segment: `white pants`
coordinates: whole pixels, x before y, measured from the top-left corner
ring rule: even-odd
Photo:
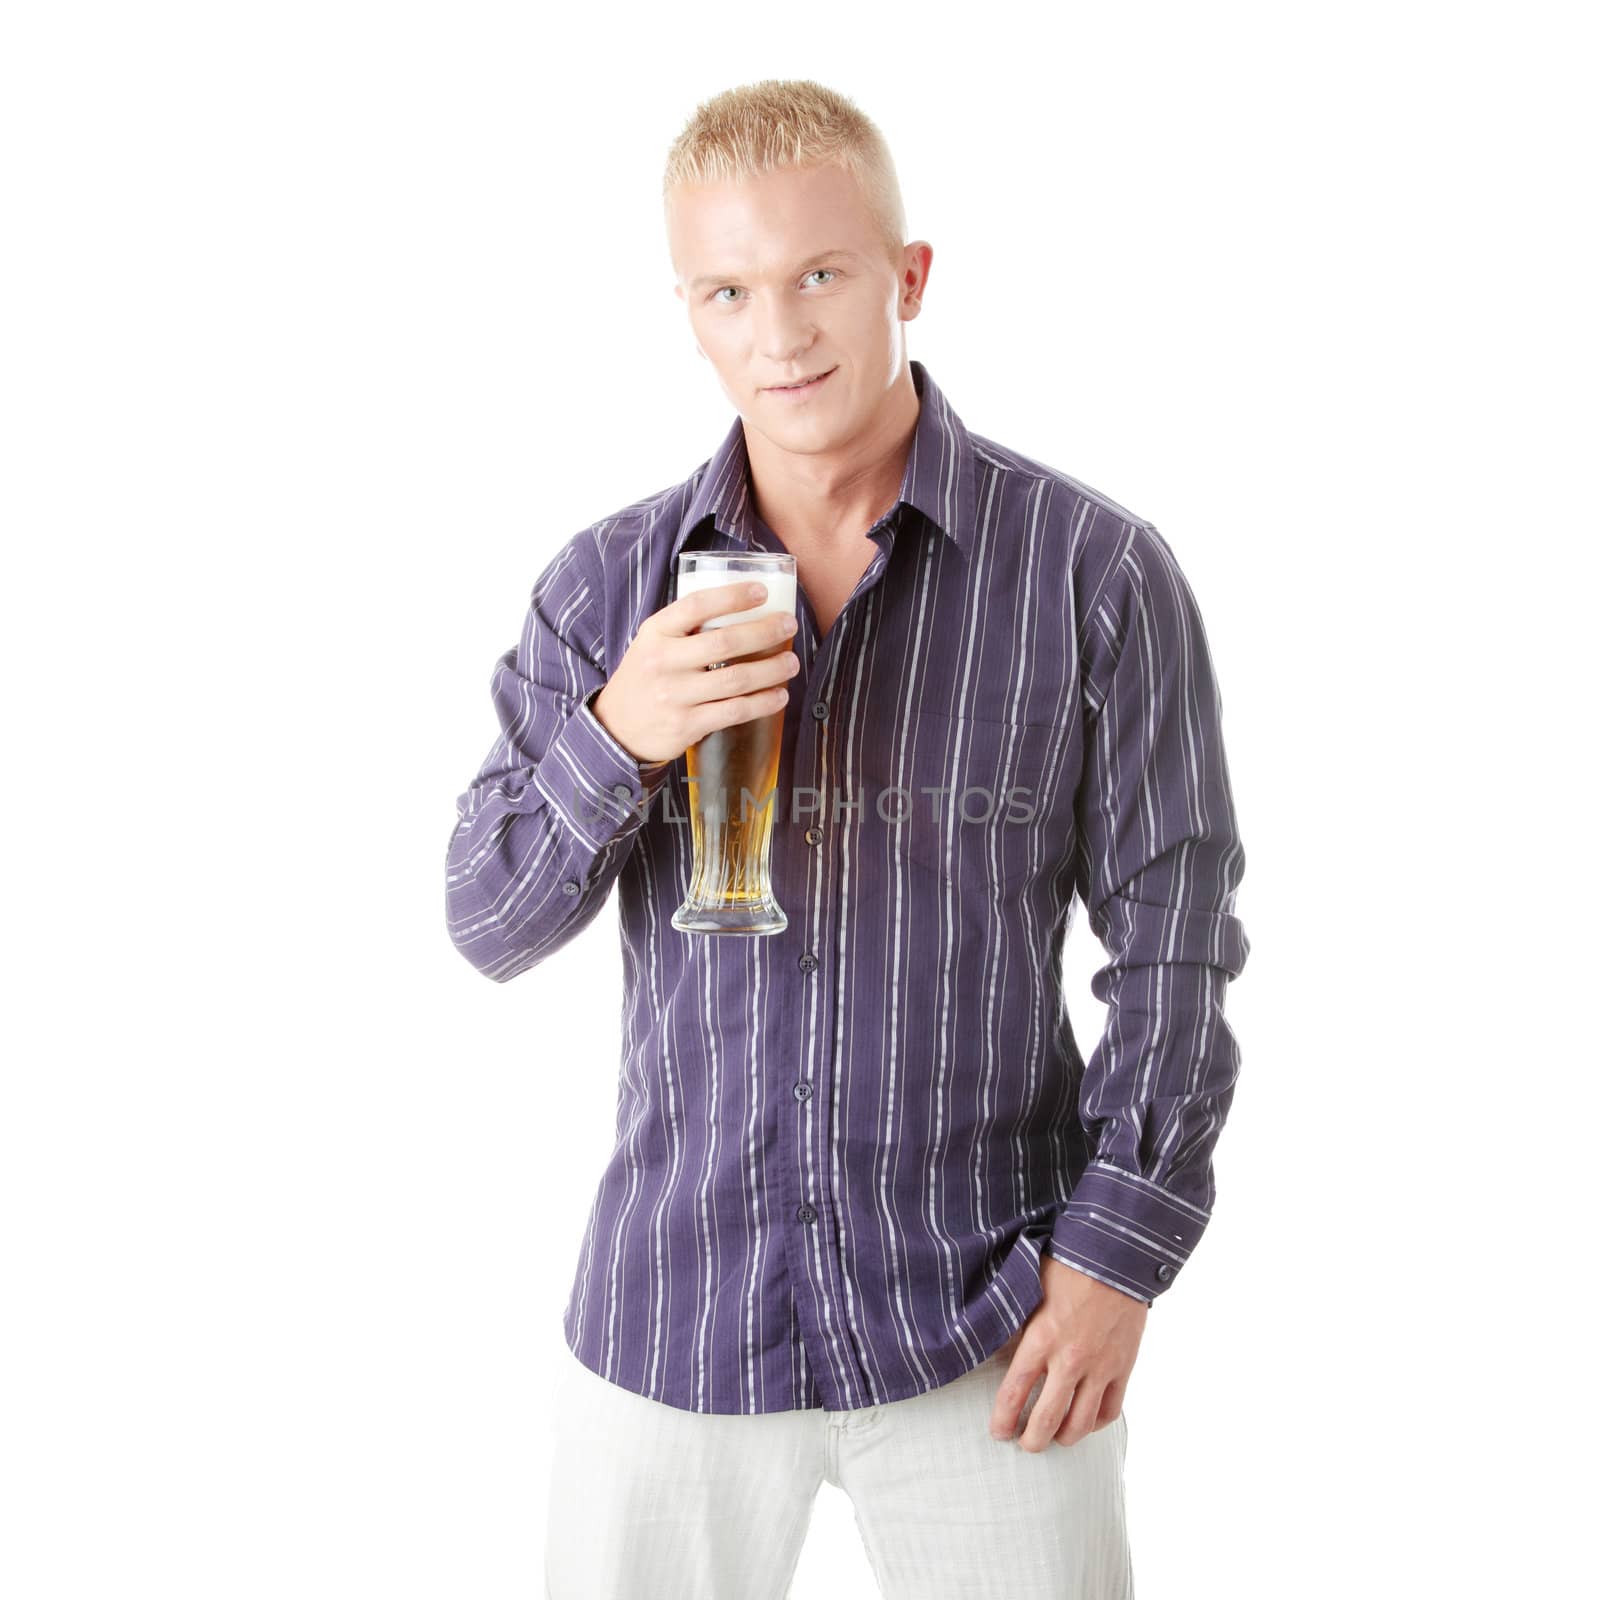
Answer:
[[[1068,1447],[1053,1441],[1038,1454],[990,1437],[989,1418],[1010,1358],[1005,1349],[955,1381],[913,1398],[852,1410],[807,1409],[765,1414],[709,1414],[683,1410],[634,1394],[590,1371],[570,1353],[554,1406],[554,1449],[547,1523],[546,1591],[551,1600],[786,1600],[818,1491],[824,1480],[845,1490],[884,1600],[1032,1600],[1132,1600],[1133,1578],[1124,1517],[1125,1414]],[[1042,1387],[1042,1379],[1023,1408],[1017,1438]]]

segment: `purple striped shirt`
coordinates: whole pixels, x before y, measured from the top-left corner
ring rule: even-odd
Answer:
[[[1222,742],[1220,698],[1195,597],[1161,532],[1083,484],[967,430],[922,363],[911,361],[920,409],[898,504],[867,532],[876,552],[833,625],[821,634],[802,590],[770,863],[787,930],[765,938],[683,934],[670,926],[693,862],[683,759],[643,767],[598,722],[589,705],[645,617],[667,604],[679,549],[784,548],[753,510],[741,419],[689,479],[583,529],[537,577],[520,641],[496,661],[490,690],[502,732],[464,795],[447,855],[447,928],[477,970],[502,983],[549,957],[587,925],[616,888],[626,989],[615,1143],[590,1209],[563,1323],[571,1351],[601,1377],[674,1407],[716,1414],[854,1408],[910,1397],[962,1376],[998,1349],[1040,1302],[1042,1251],[1150,1304],[1170,1284],[1207,1225],[1214,1201],[1212,1153],[1231,1101],[1240,1056],[1223,1001],[1250,948],[1234,903],[1245,863]],[[1062,1000],[1062,949],[1078,904],[1108,956],[1091,987],[1108,1012],[1104,1034],[1085,1063]]]

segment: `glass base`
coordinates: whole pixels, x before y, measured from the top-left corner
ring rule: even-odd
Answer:
[[[671,918],[672,926],[680,931],[705,933],[760,936],[780,933],[788,927],[787,916],[775,902],[768,901],[748,906],[698,906],[691,902],[681,905]]]

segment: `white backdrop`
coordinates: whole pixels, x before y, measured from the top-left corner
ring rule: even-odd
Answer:
[[[540,568],[578,527],[689,475],[733,419],[672,292],[657,191],[666,145],[701,97],[760,76],[813,76],[858,100],[895,150],[912,232],[935,247],[925,307],[908,339],[972,429],[1078,476],[1162,527],[1196,589],[1214,651],[1248,867],[1239,903],[1253,955],[1228,1004],[1244,1057],[1207,1238],[1151,1317],[1127,1398],[1129,1523],[1141,1597],[1570,1593],[1591,1498],[1594,1043],[1591,684],[1595,407],[1592,94],[1570,7],[1409,4],[642,10],[278,3],[18,6],[0,31],[4,604],[12,876],[0,1178],[1,1590],[13,1597],[525,1597],[540,1592],[549,1402],[565,1357],[559,1318],[612,1129],[621,1003],[614,902],[579,940],[508,986],[486,983],[447,942],[441,871],[455,804],[497,732],[487,686]],[[848,1500],[823,1487],[795,1600],[871,1592]],[[1100,1035],[1083,927],[1068,958],[1079,1040]]]

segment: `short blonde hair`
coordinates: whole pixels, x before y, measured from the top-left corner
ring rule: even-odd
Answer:
[[[663,212],[669,211],[672,191],[679,186],[735,181],[773,170],[833,164],[854,175],[872,214],[889,260],[897,265],[906,240],[906,220],[896,172],[886,141],[875,123],[844,96],[812,80],[765,79],[725,91],[701,103],[669,149],[662,186]]]

